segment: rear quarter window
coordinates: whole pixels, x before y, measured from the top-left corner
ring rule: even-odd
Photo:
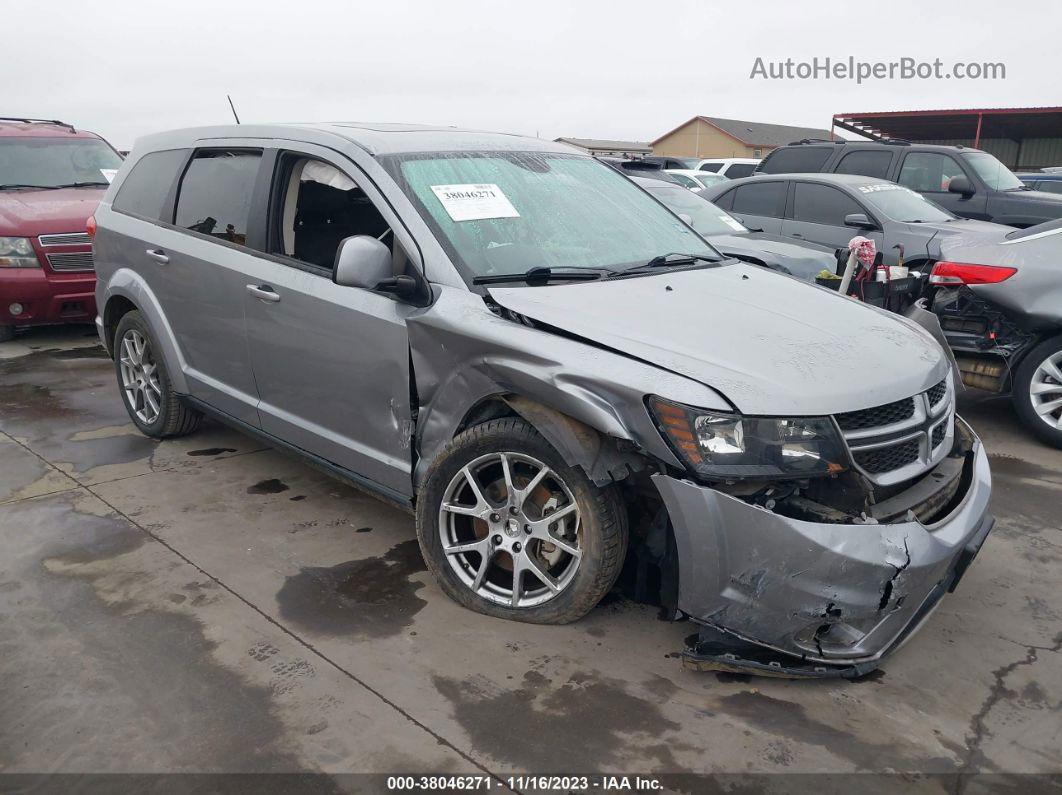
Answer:
[[[739,163],[737,164],[733,164],[726,170],[725,175],[731,179],[736,179],[751,176],[757,164],[749,164]]]
[[[834,148],[827,146],[806,146],[802,145],[775,150],[760,165],[759,173],[820,173],[832,153]]]
[[[170,222],[171,218],[163,217],[170,192],[187,155],[187,150],[166,150],[146,154],[135,163],[120,187],[112,203],[112,209],[119,212],[149,219]]]

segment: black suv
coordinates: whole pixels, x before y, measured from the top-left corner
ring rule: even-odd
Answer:
[[[895,182],[917,192],[961,217],[990,221],[1022,228],[1062,217],[1062,196],[1033,190],[1024,185],[1010,170],[990,153],[966,147],[918,144],[895,140],[880,142],[829,141],[807,139],[774,149],[759,165],[756,174],[833,173],[867,176]]]

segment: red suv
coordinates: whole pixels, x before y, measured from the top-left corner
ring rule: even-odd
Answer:
[[[111,178],[122,162],[120,155],[101,137],[57,121],[0,118],[0,341],[14,336],[14,327],[67,322],[93,322],[96,313],[94,297],[95,278],[91,242],[86,230],[86,220],[92,215]]]

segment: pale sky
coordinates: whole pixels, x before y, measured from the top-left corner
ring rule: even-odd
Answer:
[[[1057,31],[1062,30],[1062,4],[1058,0],[930,2],[709,2],[705,0],[587,0],[524,2],[461,0],[351,2],[271,0],[162,3],[148,0],[7,0],[2,5],[4,35],[0,114],[57,118],[96,131],[124,150],[140,135],[170,128],[232,122],[225,95],[231,92],[242,121],[393,121],[452,125],[534,135],[652,140],[696,114],[826,128],[836,112],[918,109],[1062,105]],[[772,61],[851,56],[868,61],[914,59],[1005,63],[1006,80],[783,81],[749,80],[756,56]]]

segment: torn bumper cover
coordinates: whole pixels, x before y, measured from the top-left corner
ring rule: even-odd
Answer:
[[[858,676],[873,670],[880,659],[918,628],[946,592],[953,590],[994,523],[987,511],[991,488],[990,466],[982,445],[974,438],[961,493],[948,514],[926,525],[915,520],[875,524],[820,523],[789,518],[696,483],[659,474],[652,476],[673,523],[679,566],[678,608],[707,629],[687,650],[687,663],[712,662],[699,667],[796,676]]]

